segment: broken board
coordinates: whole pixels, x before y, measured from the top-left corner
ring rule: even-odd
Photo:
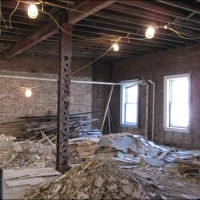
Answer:
[[[27,178],[38,177],[53,176],[60,175],[60,173],[54,169],[52,168],[36,168],[34,169],[30,169],[14,170],[4,170],[3,172],[4,180],[14,179],[19,178]]]
[[[5,183],[10,187],[14,187],[26,185],[37,185],[45,182],[47,181],[43,178],[39,177],[34,177],[36,178],[21,179],[10,180],[6,180]]]

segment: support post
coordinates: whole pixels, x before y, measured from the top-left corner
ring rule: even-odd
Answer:
[[[56,168],[59,172],[63,173],[67,171],[69,168],[69,162],[68,164],[69,156],[69,150],[68,152],[69,144],[69,116],[70,94],[70,83],[71,63],[72,41],[72,37],[70,34],[66,34],[62,31],[61,30],[60,37],[60,58],[59,69],[58,90],[58,125],[57,146],[57,161]],[[63,29],[70,33],[72,33],[72,27],[71,25],[67,23],[67,18],[62,16],[63,20],[61,25]]]
[[[149,137],[148,132],[149,124],[148,126],[149,120],[149,84],[150,83],[146,82],[146,97],[145,104],[146,102],[145,115],[145,137],[148,141]]]
[[[101,127],[101,134],[103,131],[103,129],[106,117],[110,103],[113,91],[114,87],[114,85],[112,85],[111,88],[109,95],[109,96],[105,110],[103,119]]]

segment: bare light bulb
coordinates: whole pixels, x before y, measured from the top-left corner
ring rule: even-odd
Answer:
[[[31,97],[32,96],[32,92],[31,89],[26,89],[25,94],[26,97]]]
[[[35,19],[38,15],[38,9],[36,5],[35,4],[31,4],[28,9],[28,16],[33,19]]]
[[[112,46],[114,50],[115,51],[119,51],[119,46],[116,42],[115,44],[112,45],[114,46]]]
[[[154,37],[155,32],[155,28],[151,27],[148,27],[145,33],[146,38],[151,39]]]

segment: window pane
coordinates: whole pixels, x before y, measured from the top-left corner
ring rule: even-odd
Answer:
[[[181,127],[188,127],[189,117],[189,113],[188,104],[172,104],[171,107],[170,112],[171,110],[170,114],[171,112],[170,119],[170,126]]]
[[[125,123],[132,123],[136,124],[137,122],[137,104],[126,104],[125,107]]]
[[[127,99],[126,103],[137,103],[137,98],[138,90],[138,86],[136,85],[134,86],[130,86],[126,87],[126,92],[127,98],[126,101]]]
[[[174,103],[188,103],[188,80],[186,79],[176,78],[178,79],[171,80],[171,102]]]

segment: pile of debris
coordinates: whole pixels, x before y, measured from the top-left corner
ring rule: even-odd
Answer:
[[[26,196],[27,199],[150,199],[148,194],[144,191],[143,187],[140,183],[135,177],[128,174],[117,166],[113,164],[111,160],[93,158],[93,159],[88,160],[81,165],[72,169],[60,177],[55,181],[41,188],[33,193]]]
[[[23,168],[28,166],[35,167],[54,167],[56,158],[55,153],[56,155],[56,149],[49,146],[46,146],[40,143],[38,143],[32,142],[27,140],[18,142],[14,141],[17,139],[14,137],[7,136],[3,135],[0,135],[0,156],[1,154],[0,161],[0,167],[7,168]]]
[[[90,157],[94,155],[99,146],[98,141],[100,140],[96,138],[77,138],[75,139],[70,139],[69,142],[69,153],[70,163],[72,164],[76,164],[81,162],[85,160],[85,159]]]
[[[14,147],[13,143],[15,139],[15,137],[7,136],[3,135],[2,133],[0,136],[0,165],[4,164],[6,162],[11,159],[12,156],[14,152]]]
[[[55,167],[56,157],[56,145],[50,146],[43,145],[40,141],[35,142],[27,140],[17,142],[15,137],[0,135],[0,167],[7,168],[22,168],[31,166],[32,167]],[[98,147],[99,147],[97,138],[75,138],[69,140],[69,155],[71,164],[75,164],[79,163],[83,161],[87,158],[93,155]]]
[[[156,145],[152,142],[145,140],[142,136],[126,133],[123,134],[113,134],[106,136],[100,138],[99,143],[100,146],[96,152],[95,151],[96,156],[105,157],[110,158],[122,168],[132,168],[135,166],[139,166],[143,167],[148,166],[156,167],[164,172],[171,173],[177,173],[182,174],[186,173],[193,176],[200,177],[200,150],[180,150],[168,147],[163,147]]]

